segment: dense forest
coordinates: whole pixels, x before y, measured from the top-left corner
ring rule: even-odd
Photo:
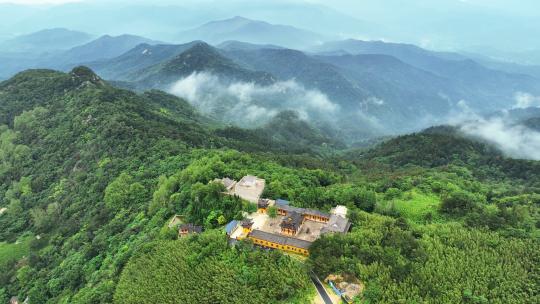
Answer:
[[[69,73],[40,70],[26,71],[0,84],[0,209],[7,208],[0,215],[0,304],[15,295],[32,303],[242,303],[310,303],[315,293],[307,275],[312,269],[320,278],[336,273],[356,276],[366,287],[355,302],[364,303],[540,303],[540,162],[510,159],[496,150],[448,128],[438,128],[391,139],[368,150],[345,151],[340,143],[309,128],[293,113],[281,113],[270,126],[249,130],[226,126],[198,114],[186,101],[156,90],[138,94],[111,86],[88,69],[80,66]],[[315,208],[327,211],[336,204],[347,205],[352,226],[350,234],[326,236],[315,242],[307,260],[273,251],[262,251],[245,242],[229,247],[222,227],[232,219],[241,219],[243,211],[253,211],[253,205],[221,194],[224,188],[209,181],[226,176],[238,179],[249,173],[266,179],[265,197],[288,199],[294,206]],[[168,227],[168,220],[176,214],[205,228],[203,234],[177,240],[177,231]]]

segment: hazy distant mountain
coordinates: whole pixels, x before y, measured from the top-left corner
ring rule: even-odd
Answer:
[[[60,28],[42,30],[29,34],[19,36],[15,38],[6,41],[0,44],[0,52],[21,53],[33,53],[48,52],[68,49],[87,42],[91,40],[92,36],[86,33]]]
[[[113,58],[118,56],[132,49],[136,46],[142,43],[157,43],[159,42],[142,37],[130,35],[113,36],[105,35],[91,41],[71,48],[67,50],[54,49],[46,53],[37,52],[35,48],[31,53],[20,51],[0,54],[0,64],[2,68],[0,71],[0,77],[8,77],[20,71],[30,68],[47,68],[61,70],[68,70],[82,63],[91,62]],[[53,33],[48,36],[54,37]]]
[[[354,36],[363,35],[378,37],[385,37],[384,32],[388,32],[383,23],[379,24],[364,21],[324,5],[302,1],[282,1],[278,0],[266,1],[236,0],[219,2],[219,9],[211,5],[203,5],[197,1],[169,1],[165,4],[158,1],[104,1],[81,1],[44,8],[40,6],[0,4],[0,19],[2,23],[0,30],[0,37],[4,35],[11,36],[15,30],[25,32],[35,31],[43,28],[64,27],[76,29],[88,32],[119,34],[128,32],[138,35],[168,41],[180,31],[194,28],[210,20],[217,20],[226,19],[236,15],[244,16],[256,20],[263,20],[275,24],[286,24],[310,30],[318,33],[329,34],[342,33]]]
[[[540,49],[536,49],[534,50],[530,50],[521,52],[511,53],[507,57],[507,59],[512,59],[516,62],[527,65],[540,65]]]
[[[62,61],[66,63],[77,63],[94,61],[117,57],[130,50],[136,46],[143,43],[153,44],[157,44],[160,42],[138,36],[132,35],[126,35],[114,36],[104,35],[92,41],[80,46],[75,47],[61,54]]]
[[[503,117],[505,118],[505,120],[511,123],[521,123],[528,120],[540,117],[540,107],[527,107],[525,108],[518,108],[507,110],[501,111],[497,111],[486,115],[486,118]]]
[[[86,33],[60,28],[47,29],[32,33],[19,36],[0,43],[0,77],[5,78],[11,77],[16,73],[31,68],[60,68],[56,63],[63,62],[63,57],[57,56],[64,51],[81,44],[86,43],[92,39],[92,36]]]
[[[200,42],[201,41],[196,41],[185,44],[177,45],[158,44],[160,45],[152,45],[145,43],[138,45],[127,52],[117,57],[110,59],[86,63],[90,67],[103,77],[107,79],[120,80],[128,80],[135,73],[150,66],[159,64],[171,59]]]
[[[385,124],[396,129],[403,127],[409,127],[423,123],[416,120],[422,117],[429,116],[440,117],[446,115],[452,107],[450,100],[459,101],[462,97],[454,83],[450,80],[427,71],[417,68],[389,55],[371,54],[363,55],[319,56],[314,58],[338,67],[340,72],[356,87],[364,88],[372,98],[363,102],[365,110],[385,120]]]
[[[540,80],[540,63],[537,65],[528,65],[502,60],[498,60],[494,58],[485,55],[474,53],[462,53],[465,55],[487,67],[493,69],[507,72],[512,73],[529,75],[534,77]]]
[[[195,72],[206,72],[232,80],[264,84],[268,84],[274,81],[273,76],[268,73],[250,70],[242,67],[230,59],[221,55],[217,49],[203,42],[197,42],[183,52],[169,60],[148,67],[130,74],[127,80],[140,83],[144,87],[152,87],[163,88],[182,78],[190,75]]]
[[[233,18],[229,19],[209,22],[197,28],[179,33],[176,39],[183,42],[195,40],[203,40],[209,43],[218,44],[230,40],[234,40],[257,44],[272,44],[294,48],[300,48],[324,41],[325,37],[319,34],[290,26],[272,24],[262,21],[253,20],[237,16]]]
[[[352,39],[346,39],[348,40],[330,41],[310,48],[311,51],[319,53],[340,52],[346,52],[353,55],[362,54],[381,54],[393,56],[410,64],[417,65],[425,65],[430,57],[449,60],[463,60],[468,58],[457,53],[445,52],[436,52],[427,50],[411,44],[397,43],[392,43],[380,41],[367,41]]]
[[[244,42],[232,40],[228,41],[226,41],[217,45],[218,48],[224,50],[228,51],[249,50],[270,49],[284,49],[284,47],[270,44],[255,44]]]
[[[0,60],[7,71],[21,70],[21,64],[26,64],[25,68],[36,67],[49,67],[66,69],[70,65],[84,64],[94,69],[98,74],[122,87],[142,89],[155,88],[169,89],[172,84],[197,72],[205,72],[212,77],[231,82],[242,82],[241,86],[258,83],[257,94],[270,90],[272,95],[255,97],[254,103],[273,113],[289,108],[288,102],[305,103],[311,102],[305,99],[327,98],[331,106],[337,109],[331,114],[325,110],[311,114],[311,122],[331,130],[341,130],[337,136],[351,142],[367,137],[416,130],[434,123],[444,123],[450,114],[462,110],[460,104],[463,99],[473,111],[484,112],[507,109],[514,105],[516,92],[525,92],[535,95],[540,95],[540,81],[530,76],[504,72],[488,68],[460,54],[433,52],[413,45],[353,40],[327,43],[313,49],[318,55],[313,55],[271,44],[260,44],[229,40],[220,44],[218,49],[200,41],[180,45],[152,44],[157,42],[140,37],[124,35],[117,37],[104,36],[84,45],[62,52],[60,56],[42,56],[38,61],[29,59],[19,60],[0,56]],[[278,95],[274,83],[291,81],[301,86],[291,95]],[[208,94],[220,94],[219,89],[231,90],[223,86]],[[235,18],[240,25],[247,19]],[[196,83],[208,89],[209,83]],[[0,73],[0,77],[9,77],[10,73]],[[234,105],[234,100],[228,100],[225,104]],[[196,81],[216,81],[211,78]]]
[[[489,59],[492,61],[510,63],[514,64],[527,66],[532,65],[540,65],[540,50],[536,44],[535,49],[530,49],[522,51],[518,50],[512,51],[502,51],[493,47],[483,46],[479,46],[470,48],[465,51],[467,53],[478,54],[482,57]]]
[[[457,91],[451,81],[426,71],[416,68],[388,55],[309,56],[299,51],[287,49],[277,50],[267,49],[253,50],[227,51],[225,54],[253,69],[270,72],[282,80],[293,79],[310,89],[319,90],[340,106],[343,111],[341,122],[347,121],[348,126],[344,128],[350,130],[352,125],[361,118],[352,116],[345,118],[345,113],[354,113],[361,112],[365,115],[373,117],[383,121],[385,126],[389,130],[409,130],[413,129],[426,122],[417,121],[421,116],[445,115],[450,109],[451,105],[448,99],[452,97],[459,101]]]
[[[312,49],[313,51],[326,52],[345,51],[351,54],[382,54],[392,56],[408,64],[448,79],[463,89],[461,93],[464,100],[478,108],[495,108],[508,107],[513,101],[515,93],[519,91],[527,92],[536,94],[540,93],[540,82],[532,77],[527,75],[507,73],[488,68],[460,54],[455,53],[435,52],[423,49],[416,46],[407,44],[389,43],[377,41],[345,40],[326,43]]]
[[[271,86],[276,81],[293,81],[309,90],[322,93],[339,109],[331,115],[337,120],[332,122],[334,130],[342,130],[338,136],[351,142],[369,136],[414,130],[426,127],[433,123],[444,123],[451,113],[461,111],[460,101],[464,100],[475,111],[486,112],[496,109],[507,109],[515,103],[515,92],[522,91],[538,95],[540,83],[532,77],[491,70],[471,60],[463,60],[464,56],[450,53],[434,53],[414,46],[393,44],[376,43],[377,48],[364,49],[365,52],[393,53],[401,59],[385,54],[366,54],[352,55],[345,51],[344,55],[309,55],[300,51],[268,45],[259,45],[234,41],[221,44],[222,49],[217,49],[202,42],[194,42],[182,45],[140,45],[118,57],[88,64],[107,79],[132,82],[119,84],[126,87],[151,88],[168,88],[171,84],[196,72],[206,72],[224,79]],[[273,98],[265,107],[272,109],[277,99]],[[311,116],[319,123],[328,118]],[[283,110],[276,105],[275,110]]]
[[[538,132],[540,132],[540,115],[539,117],[535,117],[528,119],[523,122],[523,125]]]
[[[332,99],[337,101],[342,105],[346,107],[352,106],[353,107],[357,106],[370,95],[361,87],[356,87],[343,76],[336,67],[308,56],[300,51],[289,49],[260,49],[258,50],[240,50],[226,51],[225,54],[236,61],[244,64],[252,69],[257,70],[266,71],[276,76],[282,80],[294,79],[310,89],[316,89],[326,94]]]

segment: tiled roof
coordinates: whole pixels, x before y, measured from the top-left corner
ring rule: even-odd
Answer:
[[[233,184],[237,182],[229,178],[223,178],[222,181],[223,185],[227,188],[228,188],[233,185]]]
[[[339,215],[331,215],[331,216],[326,226],[321,229],[321,233],[332,233],[330,232],[344,233],[348,231],[350,227],[351,224],[350,224],[349,220]]]
[[[259,199],[258,202],[258,208],[267,208],[269,206],[270,200],[268,199]]]
[[[295,230],[298,230],[302,223],[303,219],[303,215],[297,212],[289,212],[283,219],[281,223],[280,222],[280,227],[283,228]]]
[[[282,206],[283,205],[289,205],[290,203],[289,201],[281,199],[276,199],[276,205]]]
[[[189,224],[184,224],[180,225],[180,230],[186,230],[190,233],[201,233],[203,228],[201,227],[203,226],[198,226],[191,223],[187,223]]]
[[[230,235],[237,226],[238,225],[238,221],[234,220],[230,222],[225,226],[225,229],[226,233]]]
[[[288,212],[297,212],[301,214],[307,214],[330,218],[330,214],[313,209],[302,208],[290,206],[288,205],[279,205],[278,208],[284,210]]]
[[[264,182],[264,180],[258,178],[258,177],[250,175],[246,175],[248,176],[244,176],[238,183],[238,185],[247,187],[256,186],[257,182]]]
[[[241,222],[241,226],[245,228],[251,228],[252,224],[253,226],[253,221],[249,219],[246,219]]]
[[[311,242],[299,239],[266,232],[259,230],[254,230],[248,235],[251,237],[262,240],[286,246],[291,246],[304,249],[307,249],[311,246]]]

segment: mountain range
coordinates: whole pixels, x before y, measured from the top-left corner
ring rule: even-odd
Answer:
[[[18,36],[0,43],[0,53],[9,53],[38,54],[47,52],[51,52],[69,49],[90,41],[93,37],[92,35],[82,32],[70,30],[63,28],[55,28],[42,30],[28,34]]]
[[[510,73],[487,68],[476,62],[458,54],[435,53],[407,45],[374,43],[379,48],[338,55],[334,52],[310,53],[279,47],[249,44],[229,41],[217,48],[198,42],[180,45],[141,45],[117,58],[87,64],[108,79],[136,82],[140,89],[155,87],[167,89],[176,81],[196,72],[208,72],[224,78],[236,74],[233,80],[247,83],[251,82],[268,84],[292,79],[307,89],[319,91],[340,107],[342,113],[337,128],[349,130],[360,137],[399,132],[404,132],[427,126],[431,123],[443,123],[452,112],[459,111],[464,103],[475,111],[482,112],[511,107],[515,102],[515,94],[520,91],[535,94],[540,91],[538,80],[532,76]],[[213,62],[226,62],[236,67],[234,73],[223,65],[211,66]],[[268,73],[264,81],[254,76],[256,72]],[[377,122],[385,125],[386,130],[377,129]],[[354,121],[362,123],[353,129]],[[359,44],[371,44],[358,40]],[[197,51],[191,50],[196,45]],[[237,77],[241,74],[250,76]]]
[[[323,52],[331,52],[344,51],[351,54],[382,54],[392,56],[406,63],[445,78],[455,85],[467,88],[461,90],[463,94],[458,97],[471,103],[479,108],[488,103],[490,107],[502,107],[512,99],[512,95],[519,91],[538,92],[538,79],[524,74],[517,70],[512,73],[506,71],[489,68],[463,55],[455,53],[434,52],[423,49],[413,45],[390,43],[374,41],[344,40],[346,41],[329,42],[313,49]]]
[[[127,81],[136,82],[138,86],[145,88],[151,87],[164,88],[181,78],[186,77],[194,73],[201,72],[207,72],[234,81],[252,82],[260,84],[269,84],[274,78],[267,73],[246,69],[226,57],[222,56],[218,50],[203,42],[197,42],[191,45],[182,52],[169,59],[139,70],[132,74],[126,75]]]
[[[171,44],[133,35],[105,36],[63,50],[72,43],[72,38],[57,40],[56,45],[50,45],[48,53],[37,56],[23,56],[19,53],[0,53],[0,61],[5,67],[0,76],[6,78],[18,71],[30,68],[50,68],[68,71],[77,65],[86,65],[115,85],[136,90],[160,89],[172,92],[176,83],[183,81],[175,92],[199,107],[204,106],[203,112],[236,125],[260,127],[281,111],[297,111],[301,117],[324,133],[352,143],[374,137],[405,133],[448,121],[463,112],[487,113],[511,108],[516,102],[516,94],[521,92],[535,96],[540,95],[540,83],[535,66],[520,66],[457,53],[431,51],[413,45],[378,41],[346,40],[321,42],[329,37],[287,26],[276,25],[240,17],[206,23],[197,28],[179,33],[176,39],[190,42],[181,44]],[[37,44],[51,34],[48,30],[19,38],[31,44],[32,40]],[[254,121],[240,119],[241,112]],[[52,32],[65,33],[64,29]]]
[[[152,298],[164,303],[180,302],[187,303],[235,297],[231,303],[291,303],[304,293],[302,302],[310,302],[315,293],[303,264],[297,265],[291,280],[291,267],[278,267],[298,261],[277,251],[269,252],[241,242],[232,250],[223,231],[224,224],[239,217],[251,207],[237,198],[222,195],[224,187],[210,181],[223,176],[242,177],[249,171],[266,179],[268,196],[285,197],[296,205],[325,210],[339,202],[349,201],[348,213],[356,228],[346,234],[322,237],[312,247],[307,262],[317,266],[318,275],[349,269],[350,261],[362,263],[358,254],[374,259],[365,268],[384,262],[384,272],[401,284],[420,277],[423,282],[399,293],[405,294],[434,280],[445,285],[425,288],[410,297],[429,301],[461,281],[452,278],[476,274],[475,282],[486,274],[514,287],[513,300],[535,295],[530,286],[537,273],[530,273],[537,251],[538,193],[540,162],[510,159],[493,147],[463,134],[454,128],[440,127],[391,139],[368,150],[343,150],[344,146],[322,134],[293,112],[280,112],[260,128],[245,129],[226,125],[203,116],[187,101],[155,89],[140,93],[114,87],[86,67],[77,67],[66,73],[49,70],[28,70],[0,83],[0,174],[1,186],[0,243],[0,300],[7,302],[13,294],[40,303],[140,303],[140,299]],[[188,221],[204,226],[204,233],[176,240],[179,229],[167,227],[174,214],[183,214]],[[428,264],[430,270],[422,273],[405,271],[393,261],[397,258],[422,272]],[[192,289],[204,274],[207,281],[220,274],[215,283],[200,289]],[[290,288],[295,294],[280,292],[300,280],[313,289]],[[178,280],[171,280],[171,272],[183,278],[181,291],[171,297],[169,291],[178,287]],[[238,291],[238,279],[250,271],[248,286]],[[460,285],[451,300],[459,303],[466,285]],[[202,48],[205,53],[213,49],[198,42],[184,53]],[[177,268],[187,257],[194,257],[192,267]],[[253,301],[254,291],[264,285],[266,294]],[[489,294],[489,300],[508,298],[507,293]],[[193,272],[194,267],[200,272],[189,283],[185,281]],[[435,296],[429,296],[429,289],[438,288]],[[424,220],[436,217],[437,224]],[[239,261],[250,264],[238,268]],[[336,252],[343,262],[336,263]],[[488,291],[489,282],[480,287]],[[366,234],[369,224],[375,227]]]
[[[175,40],[183,42],[189,42],[195,40],[202,40],[212,44],[218,44],[227,41],[233,40],[257,44],[272,44],[292,48],[301,48],[307,45],[313,45],[328,39],[327,37],[313,32],[285,25],[270,24],[266,22],[249,19],[237,16],[230,19],[209,22],[199,27],[179,33]]]
[[[67,64],[72,63],[76,64],[85,61],[94,61],[112,58],[119,56],[137,46],[143,43],[152,44],[157,44],[161,42],[134,35],[124,35],[116,36],[104,35],[83,45],[77,46],[59,54],[56,60],[65,62]]]
[[[12,39],[17,41],[21,40],[26,41],[26,45],[47,45],[46,49],[42,47],[28,47],[25,51],[21,50],[17,51],[9,51],[9,49],[0,49],[0,64],[4,65],[0,73],[0,77],[6,78],[17,72],[30,68],[50,68],[62,70],[68,70],[81,62],[95,61],[113,58],[122,54],[143,43],[150,43],[155,44],[159,42],[139,36],[129,35],[112,36],[108,35],[104,35],[92,40],[83,37],[90,37],[89,34],[68,31],[61,29],[55,29],[51,30],[46,30]],[[74,44],[72,35],[78,35],[80,42]],[[16,50],[16,46],[21,44],[17,44],[10,50]],[[41,43],[48,40],[48,44]],[[61,37],[70,37],[66,40]],[[9,41],[4,43],[9,44]]]

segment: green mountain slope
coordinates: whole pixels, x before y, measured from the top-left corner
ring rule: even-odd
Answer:
[[[174,82],[195,72],[206,72],[232,80],[248,82],[253,82],[261,84],[268,84],[275,80],[271,74],[264,72],[259,72],[246,69],[237,64],[230,59],[221,55],[218,50],[205,43],[200,42],[195,44],[190,48],[180,54],[169,60],[147,68],[138,71],[132,74],[128,78],[129,81],[137,82],[139,86],[146,87],[166,87]]]
[[[310,303],[315,292],[306,275],[313,269],[321,278],[330,273],[353,275],[361,281],[366,290],[355,300],[381,303],[486,301],[496,303],[538,303],[537,283],[539,255],[538,162],[512,160],[449,129],[437,129],[393,139],[366,153],[335,154],[340,144],[325,133],[317,132],[291,112],[279,113],[267,127],[251,130],[225,127],[197,113],[186,101],[156,90],[140,94],[113,87],[84,66],[67,73],[44,70],[28,70],[0,84],[0,250],[0,303],[14,295],[38,303],[139,303],[148,299],[164,302],[259,303]],[[347,205],[353,229],[348,235],[326,236],[316,242],[307,261],[254,247],[247,241],[230,248],[222,228],[228,221],[242,219],[244,212],[253,212],[253,205],[223,194],[224,188],[209,181],[227,176],[238,180],[248,173],[266,179],[265,197],[288,199],[293,206],[315,208],[327,212],[336,205]],[[167,225],[174,214],[181,214],[183,221],[203,226],[205,233],[177,241],[177,230]]]
[[[111,59],[85,63],[103,77],[107,79],[122,80],[127,80],[130,75],[137,71],[169,60],[198,43],[197,41],[179,45],[152,45],[144,43],[139,45],[119,56]]]
[[[8,208],[0,217],[0,242],[9,251],[12,243],[23,234],[26,242],[30,241],[30,257],[15,268],[13,263],[21,255],[5,254],[7,260],[1,262],[0,293],[28,295],[37,303],[55,303],[62,300],[77,303],[99,303],[110,302],[119,273],[131,253],[146,240],[158,238],[157,234],[170,214],[160,212],[149,229],[155,232],[140,230],[135,237],[132,223],[152,205],[153,190],[161,182],[160,175],[171,175],[208,151],[228,147],[263,152],[283,150],[285,144],[269,139],[261,143],[219,135],[219,124],[201,116],[185,101],[160,91],[150,91],[140,95],[112,87],[86,67],[78,67],[68,74],[47,70],[32,70],[24,72],[0,84],[0,182],[0,208]],[[231,220],[242,206],[238,200],[226,201],[228,205],[225,217]],[[29,274],[16,282],[11,279],[16,272]],[[283,297],[296,296],[295,292],[287,292]],[[119,189],[119,193],[111,194],[112,189]],[[197,173],[189,177],[197,179]],[[121,252],[130,247],[129,252]]]
[[[451,127],[434,127],[419,133],[401,136],[387,141],[360,155],[356,153],[349,154],[350,159],[362,159],[390,165],[395,168],[410,166],[418,166],[426,168],[438,168],[448,166],[455,166],[466,167],[478,178],[486,180],[502,180],[511,181],[520,187],[527,187],[540,188],[540,164],[536,161],[514,159],[504,156],[502,152],[491,145],[470,137]]]

